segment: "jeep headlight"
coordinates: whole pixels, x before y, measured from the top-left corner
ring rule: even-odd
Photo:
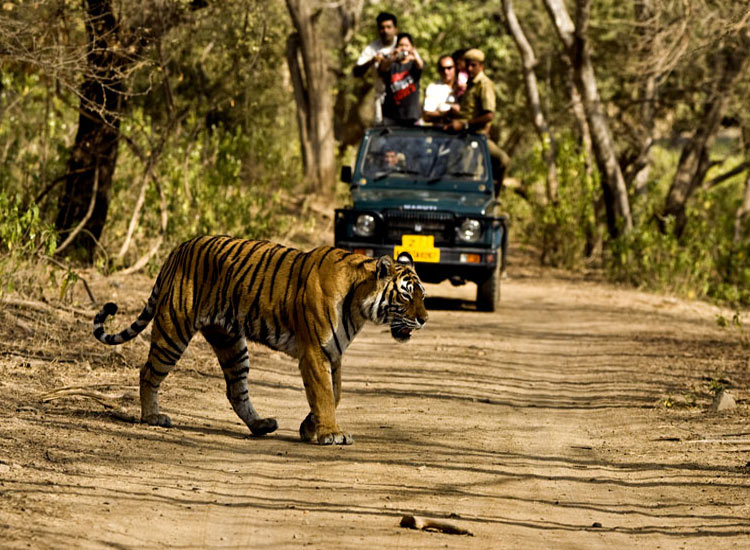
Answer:
[[[373,215],[364,213],[358,216],[353,227],[353,230],[356,235],[362,237],[370,237],[374,235],[376,227],[376,221]]]
[[[475,219],[467,218],[461,224],[459,228],[457,228],[456,232],[459,239],[465,242],[472,243],[478,242],[482,233],[482,227],[481,222]]]

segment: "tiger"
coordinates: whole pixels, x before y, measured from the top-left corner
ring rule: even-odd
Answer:
[[[93,335],[101,343],[117,346],[133,339],[153,321],[148,359],[140,371],[141,423],[164,427],[172,426],[171,418],[159,410],[158,389],[197,332],[202,334],[218,358],[226,383],[226,394],[235,412],[255,437],[271,433],[278,428],[277,419],[260,417],[251,403],[248,386],[249,360],[247,341],[259,343],[297,359],[310,411],[299,427],[300,440],[326,445],[347,445],[353,443],[353,437],[338,425],[335,412],[341,397],[341,356],[367,321],[389,326],[392,337],[399,342],[409,341],[413,331],[423,328],[428,318],[425,303],[426,292],[415,270],[413,259],[408,253],[399,254],[398,262],[388,255],[374,258],[329,246],[321,246],[306,252],[267,241],[238,239],[228,236],[200,236],[179,245],[170,253],[160,270],[147,303],[135,321],[120,333],[108,334],[104,327],[105,320],[117,312],[117,304],[107,302],[93,319]]]

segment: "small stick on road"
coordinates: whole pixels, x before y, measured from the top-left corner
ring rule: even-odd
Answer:
[[[401,527],[422,530],[434,530],[449,534],[474,536],[473,532],[467,529],[458,526],[449,522],[421,517],[407,514],[402,517],[400,524]]]

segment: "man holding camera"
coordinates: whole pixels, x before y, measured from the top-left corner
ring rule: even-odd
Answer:
[[[397,37],[397,46],[379,65],[379,73],[385,84],[385,98],[383,104],[383,124],[387,126],[414,126],[420,119],[421,114],[419,85],[424,63],[414,47],[412,38],[409,33],[400,33]]]
[[[364,50],[357,61],[353,71],[354,77],[365,77],[372,66],[378,71],[381,62],[390,55],[396,45],[397,30],[397,18],[393,13],[382,12],[376,17],[378,38],[368,45]],[[385,94],[385,86],[379,75],[375,82],[373,124],[382,124],[382,105]]]

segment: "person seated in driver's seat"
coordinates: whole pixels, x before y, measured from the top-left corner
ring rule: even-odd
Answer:
[[[384,151],[383,158],[383,169],[389,171],[402,170],[406,168],[405,156],[392,149],[388,149]]]

